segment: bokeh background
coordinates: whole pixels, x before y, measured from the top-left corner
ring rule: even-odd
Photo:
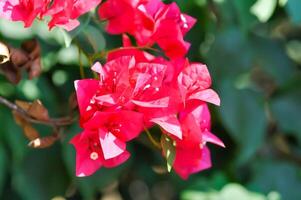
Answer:
[[[213,122],[213,132],[223,140],[227,148],[224,149],[211,145],[213,168],[191,176],[186,182],[173,173],[165,173],[165,164],[160,152],[150,146],[137,142],[131,142],[129,146],[132,155],[129,161],[119,167],[112,169],[102,169],[92,176],[85,178],[76,178],[74,173],[75,163],[75,153],[73,147],[67,141],[81,130],[76,123],[65,128],[61,140],[49,148],[40,150],[28,148],[28,141],[24,136],[20,127],[15,123],[10,110],[0,104],[0,199],[22,199],[29,200],[60,199],[145,200],[155,199],[162,200],[178,199],[183,200],[297,200],[301,199],[301,73],[301,0],[176,0],[182,10],[198,19],[197,23],[186,38],[192,45],[188,57],[193,61],[201,61],[208,65],[213,81],[213,87],[220,95],[222,102],[220,107],[211,107]],[[104,24],[97,21],[94,13],[81,17],[81,30],[67,34],[58,28],[49,32],[44,22],[36,22],[31,29],[24,29],[21,23],[12,23],[0,18],[0,40],[17,47],[26,39],[36,38],[40,43],[42,50],[43,73],[38,79],[28,80],[25,73],[22,80],[18,85],[13,85],[0,75],[0,95],[13,101],[17,99],[29,101],[40,99],[49,110],[51,116],[56,117],[65,115],[68,111],[68,99],[73,90],[73,81],[80,78],[79,67],[79,53],[77,47],[72,44],[67,48],[71,38],[75,37],[84,51],[91,53],[105,49],[111,49],[121,45],[120,36],[108,36],[103,31]],[[87,59],[81,54],[81,61],[85,67],[86,75],[92,77]],[[48,135],[51,130],[39,125],[37,128],[42,135]]]

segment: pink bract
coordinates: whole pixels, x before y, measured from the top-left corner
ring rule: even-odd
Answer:
[[[0,17],[8,19],[12,21],[20,21],[24,22],[24,27],[30,27],[35,19],[38,18],[42,19],[45,16],[50,16],[51,18],[50,22],[48,23],[49,29],[53,28],[55,26],[61,27],[69,31],[73,30],[75,28],[79,25],[78,17],[88,12],[98,5],[102,0],[53,0],[55,1],[47,0],[0,0]]]
[[[75,148],[77,153],[76,164],[76,176],[88,176],[92,174],[102,166],[107,167],[113,167],[121,164],[129,158],[130,154],[126,150],[126,142],[131,140],[138,136],[143,129],[143,116],[141,113],[130,111],[102,112],[97,111],[90,120],[83,125],[84,131],[74,137],[71,141]]]
[[[167,56],[171,58],[184,57],[188,50],[190,45],[187,41],[186,43],[183,38],[188,31],[192,28],[196,21],[195,19],[185,14],[181,13],[178,7],[175,3],[169,4],[165,4],[159,0],[108,0],[99,7],[99,14],[100,18],[108,20],[107,27],[107,31],[112,34],[128,33],[134,36],[139,46],[152,46],[155,42],[160,46]]]

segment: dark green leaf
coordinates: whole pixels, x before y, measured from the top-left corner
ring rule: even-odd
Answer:
[[[105,47],[106,43],[102,33],[100,30],[90,25],[89,25],[76,37],[79,45],[84,52],[88,54],[93,54],[101,52]]]
[[[91,19],[91,15],[92,14],[88,13],[79,18],[80,24],[77,28],[69,32],[63,29],[61,29],[62,34],[64,39],[65,45],[67,47],[69,47],[73,39],[85,29],[89,23]]]
[[[226,128],[228,128],[229,132],[233,138],[237,143],[239,147],[239,151],[238,162],[241,163],[246,162],[257,151],[259,147],[263,144],[265,131],[267,124],[266,118],[265,116],[263,98],[257,93],[247,89],[241,90],[235,88],[232,80],[224,80],[219,87],[220,91],[220,96],[222,100],[222,104],[219,110],[220,112],[222,121]]]
[[[289,15],[293,22],[293,23],[298,24],[300,24],[301,22],[301,11],[300,13],[301,7],[301,1],[299,0],[288,0],[288,1],[286,5],[286,9]]]
[[[8,159],[6,150],[4,148],[3,143],[0,143],[0,196],[1,196],[5,184],[5,180],[7,176]]]
[[[237,18],[243,30],[247,30],[252,27],[257,20],[255,16],[251,14],[250,10],[252,6],[257,1],[255,0],[242,0],[244,1],[238,0],[234,0],[233,2],[236,9],[237,15],[238,15]]]
[[[277,191],[280,193],[283,200],[296,200],[301,199],[301,195],[300,191],[301,185],[301,180],[299,175],[300,169],[290,163],[272,160],[265,159],[264,161],[262,160],[255,165],[254,171],[255,175],[252,180],[249,186],[251,188],[261,192],[267,193],[271,191]]]
[[[281,129],[286,133],[292,133],[296,135],[300,142],[301,142],[301,116],[300,118],[301,103],[300,98],[301,100],[301,92],[300,87],[301,81],[297,82],[295,87],[283,92],[284,93],[280,94],[271,100],[271,107],[272,113],[275,119],[280,126]]]
[[[254,36],[250,39],[250,43],[253,49],[254,61],[263,69],[274,78],[279,85],[283,84],[292,78],[295,72],[295,67],[293,62],[289,58],[286,53],[284,49],[284,45],[278,41],[258,36]]]

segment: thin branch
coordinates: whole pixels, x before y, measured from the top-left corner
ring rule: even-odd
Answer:
[[[1,96],[0,97],[0,104],[1,104],[12,110],[16,112],[23,118],[27,121],[33,123],[37,124],[41,124],[54,127],[57,126],[66,126],[72,124],[75,120],[75,119],[68,116],[67,117],[57,118],[50,118],[49,120],[45,121],[36,119],[31,116],[23,109],[17,105],[13,103]]]
[[[154,139],[149,131],[145,126],[144,129],[149,139],[153,145],[159,149],[161,149],[161,144]]]

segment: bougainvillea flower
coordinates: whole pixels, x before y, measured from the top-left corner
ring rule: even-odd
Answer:
[[[161,84],[164,77],[166,66],[161,64],[153,63],[137,63],[134,57],[122,56],[121,57],[111,60],[102,67],[100,66],[91,68],[100,75],[100,84],[97,95],[94,99],[101,105],[106,106],[130,106],[130,103],[143,107],[153,107],[160,108],[168,106],[169,98],[163,88],[161,91]]]
[[[176,143],[176,154],[174,164],[175,171],[183,178],[187,178],[191,174],[211,167],[210,153],[206,146],[207,142],[221,146],[225,146],[220,139],[210,132],[210,114],[206,102],[219,104],[219,99],[216,93],[210,89],[211,83],[211,78],[206,66],[199,63],[190,63],[184,59],[179,59],[171,61],[167,61],[162,58],[157,58],[137,49],[127,48],[122,48],[109,53],[107,62],[102,66],[99,62],[92,66],[92,70],[99,74],[99,80],[87,79],[76,81],[76,89],[81,117],[81,126],[86,130],[96,130],[101,151],[98,155],[102,155],[101,165],[105,165],[106,161],[124,154],[127,155],[125,148],[125,142],[137,136],[144,127],[150,127],[155,124],[160,126],[163,134],[168,134]],[[118,132],[108,131],[108,127],[118,127]],[[135,115],[139,114],[138,121],[135,121]],[[138,124],[138,130],[134,130],[134,126]],[[127,127],[125,130],[120,127]],[[116,159],[119,161],[124,159]],[[124,134],[119,135],[119,132]]]
[[[33,22],[37,17],[42,18],[45,16],[49,16],[52,18],[48,25],[50,29],[55,26],[61,27],[69,31],[73,29],[79,25],[79,21],[77,19],[80,15],[84,14],[92,9],[98,5],[102,1],[100,0],[52,0],[54,1],[48,0],[0,0],[0,17],[3,17],[13,21],[23,21],[25,27],[31,26]]]
[[[197,145],[193,146],[195,147],[187,148],[182,148],[179,145],[176,149],[176,156],[173,168],[178,175],[183,179],[187,179],[191,174],[196,173],[209,168],[211,167],[211,160],[209,148],[205,146],[206,147],[201,148]]]
[[[125,0],[108,0],[100,6],[99,12],[100,18],[108,20],[107,27],[107,31],[112,34],[117,34],[128,33],[134,36],[139,46],[150,46],[156,43],[163,49],[167,56],[172,58],[183,57],[188,50],[190,44],[184,41],[183,38],[195,23],[195,19],[187,15],[181,13],[178,7],[175,3],[169,4],[165,4],[159,0],[139,0],[135,1]],[[118,10],[122,8],[122,12]]]
[[[51,16],[52,18],[48,24],[50,29],[55,26],[58,26],[63,28],[69,31],[73,29],[79,25],[79,21],[77,19],[79,16],[84,14],[91,10],[99,4],[101,3],[101,0],[54,0],[52,5],[50,7],[45,14]]]
[[[32,23],[36,17],[41,17],[46,10],[48,5],[50,2],[50,0],[0,0],[0,17],[4,17],[10,20],[15,21],[22,21],[24,22],[24,26],[27,27],[31,26]]]
[[[209,149],[206,147],[206,143],[209,142],[224,147],[224,145],[222,141],[210,132],[211,124],[210,113],[208,107],[205,103],[200,104],[194,102],[190,102],[186,109],[180,113],[180,121],[183,134],[182,140],[176,139],[176,155],[173,167],[176,173],[184,179],[188,178],[190,174],[195,173],[208,168],[211,167],[211,162]]]
[[[84,131],[73,138],[70,142],[74,145],[77,154],[76,163],[76,176],[89,176],[102,166],[107,167],[114,167],[122,163],[128,159],[130,155],[126,150],[126,142],[133,139],[138,136],[143,129],[143,116],[141,113],[130,111],[118,111],[114,112],[96,112],[94,116],[87,122],[83,124]]]
[[[81,79],[83,80],[78,80],[74,82],[75,87],[78,105],[79,111],[81,116],[80,120],[82,121],[80,122],[84,122],[91,118],[93,115],[98,109],[98,108],[93,98],[95,95],[99,87],[99,83],[97,80],[89,79]]]
[[[130,156],[129,152],[125,150],[125,145],[123,142],[122,144],[118,143],[121,153],[114,157],[109,159],[105,159],[102,149],[101,142],[105,143],[103,138],[107,136],[107,143],[114,141],[115,137],[111,134],[105,134],[101,129],[98,131],[86,129],[81,133],[75,136],[70,142],[74,145],[76,152],[76,176],[81,177],[92,175],[95,172],[102,166],[107,167],[114,167],[119,165],[126,161]],[[116,141],[119,142],[119,140]]]
[[[190,64],[186,63],[186,65],[179,75],[178,76],[178,84],[179,90],[183,99],[183,101],[186,101],[195,99],[212,103],[216,105],[220,105],[220,100],[216,92],[209,88],[211,85],[211,77],[206,65],[199,63],[194,63]]]
[[[107,57],[107,61],[110,61],[118,58],[123,56],[127,56],[134,57],[136,62],[138,63],[141,62],[151,62],[156,59],[156,57],[144,51],[138,50],[137,48],[133,47],[127,47],[123,48],[120,48],[110,52]],[[123,41],[126,42],[128,45],[128,41]]]

